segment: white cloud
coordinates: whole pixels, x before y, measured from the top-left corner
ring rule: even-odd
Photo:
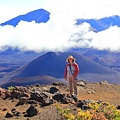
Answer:
[[[93,34],[91,37],[93,38],[91,43],[89,44],[93,47],[99,49],[104,49],[112,51],[120,51],[120,34],[119,30],[120,32],[120,27],[114,26],[112,27],[111,27],[108,29],[104,31],[100,32],[95,35]]]
[[[55,0],[51,0],[47,1],[47,0],[41,5],[40,3],[36,3],[37,4],[32,6],[34,7],[28,5],[26,10],[26,8],[22,6],[16,7],[11,7],[0,5],[0,11],[5,10],[4,14],[0,13],[1,17],[1,21],[5,20],[9,19],[8,20],[21,14],[25,14],[31,10],[40,9],[41,7],[42,6],[51,13],[50,16],[50,20],[46,23],[42,23],[38,24],[33,21],[34,22],[29,22],[21,21],[15,28],[11,26],[8,25],[3,27],[0,27],[0,47],[2,50],[4,46],[10,46],[14,48],[18,48],[22,50],[33,50],[37,52],[40,51],[47,50],[60,51],[68,49],[72,47],[91,47],[99,49],[106,49],[114,51],[119,50],[120,50],[120,46],[119,42],[120,36],[120,28],[119,28],[115,26],[108,29],[104,31],[97,33],[90,31],[89,30],[90,25],[86,23],[82,24],[84,25],[76,26],[74,25],[76,17],[77,18],[99,18],[114,15],[120,15],[120,0],[112,1],[114,0],[103,0],[99,1],[93,0],[90,1],[86,0],[64,0],[66,1],[61,0],[59,1]],[[33,1],[37,1],[38,2],[38,0]]]

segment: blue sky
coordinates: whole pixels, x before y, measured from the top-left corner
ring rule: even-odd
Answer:
[[[120,15],[120,0],[89,0],[91,1],[85,0],[1,0],[0,3],[0,18],[1,16],[0,22],[1,22],[10,18],[13,16],[19,15],[20,14],[24,14],[26,12],[30,12],[28,11],[42,8],[46,9],[51,12],[56,10],[58,12],[63,12],[63,10],[66,14],[67,12],[69,13],[73,16],[74,12],[77,18],[78,17],[96,18],[100,18],[106,16],[116,15]],[[76,11],[77,11],[76,14],[75,11]],[[3,12],[4,9],[4,14]]]
[[[0,3],[0,23],[4,22],[15,17],[37,9],[43,8],[50,12],[51,13],[49,22],[40,24],[36,24],[34,21],[30,23],[22,21],[14,28],[11,26],[0,27],[0,50],[1,50],[6,46],[10,46],[14,48],[18,48],[21,50],[33,50],[37,52],[44,51],[42,50],[51,51],[63,51],[68,49],[72,47],[91,47],[99,49],[105,49],[113,51],[119,51],[120,49],[120,28],[114,26],[104,31],[97,33],[96,33],[89,31],[89,29],[90,25],[86,23],[82,25],[78,26],[74,26],[75,20],[77,18],[93,18],[97,19],[114,15],[119,15],[120,17],[120,0],[1,0]],[[83,33],[82,36],[78,36],[77,33]],[[82,41],[82,43],[80,39],[84,39]],[[91,42],[88,40],[91,39]]]
[[[44,6],[46,0],[1,0],[0,3],[0,15],[1,17],[0,22],[3,22],[7,20],[12,18],[13,17],[17,17],[15,16],[21,14],[25,14],[25,13],[30,11],[33,10],[41,8]],[[3,12],[4,10],[4,14]]]

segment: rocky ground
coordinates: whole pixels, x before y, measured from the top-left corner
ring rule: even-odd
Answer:
[[[120,107],[120,85],[114,84],[110,84],[106,81],[103,81],[99,83],[87,83],[84,81],[79,81],[77,86],[78,90],[78,98],[77,102],[74,95],[72,98],[69,94],[69,90],[68,86],[62,83],[54,83],[50,85],[41,85],[37,84],[29,86],[24,87],[22,86],[9,87],[9,90],[4,89],[0,87],[0,120],[60,120],[62,119],[60,115],[57,111],[56,104],[61,106],[64,108],[69,108],[73,111],[75,112],[78,108],[85,109],[84,106],[87,102],[95,101],[99,101],[108,102],[114,105],[118,108]]]

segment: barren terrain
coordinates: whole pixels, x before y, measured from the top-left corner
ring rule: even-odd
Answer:
[[[73,100],[68,100],[67,103],[65,103],[66,101],[58,101],[57,98],[53,100],[52,104],[47,102],[42,102],[34,96],[35,99],[31,101],[28,102],[29,98],[30,98],[29,93],[30,95],[31,91],[43,91],[52,93],[52,94],[49,95],[52,96],[54,95],[52,91],[53,90],[55,92],[56,89],[58,89],[58,93],[66,95],[69,97],[69,89],[67,85],[61,84],[57,83],[59,84],[43,85],[36,85],[24,87],[23,88],[18,87],[18,88],[23,90],[23,89],[27,90],[27,94],[22,97],[26,98],[26,100],[21,105],[20,102],[20,98],[15,95],[19,94],[13,90],[10,91],[14,91],[14,95],[12,92],[10,97],[7,92],[8,97],[5,98],[4,94],[1,93],[5,93],[4,89],[1,88],[0,91],[0,120],[58,120],[62,119],[60,115],[57,112],[56,106],[55,105],[57,104],[63,107],[69,108],[74,111],[74,110],[78,109],[77,104],[77,102]],[[120,104],[120,85],[114,84],[110,84],[105,81],[101,82],[91,83],[87,83],[84,81],[80,81],[82,82],[78,82],[78,100],[93,100],[97,101],[102,100],[100,101],[108,102],[116,106],[117,108]],[[28,115],[25,115],[27,110],[31,105],[34,105],[37,110],[37,114],[32,116]],[[12,115],[11,118],[9,115],[7,116],[8,113]],[[49,91],[49,87],[51,90],[51,92]],[[51,87],[53,88],[52,90],[51,88]],[[44,100],[46,99],[45,97]]]

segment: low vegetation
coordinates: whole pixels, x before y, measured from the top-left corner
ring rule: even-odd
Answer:
[[[101,103],[95,102],[91,102],[93,103],[90,103],[87,105],[88,109],[86,110],[79,109],[77,110],[77,114],[74,114],[71,110],[67,108],[65,109],[60,106],[61,105],[56,104],[57,110],[59,114],[64,118],[62,119],[69,120],[120,120],[120,110],[117,110],[115,106],[110,104],[111,103],[105,102],[99,102]]]
[[[13,86],[9,86],[8,89],[8,90],[12,90],[11,91],[15,88]]]

